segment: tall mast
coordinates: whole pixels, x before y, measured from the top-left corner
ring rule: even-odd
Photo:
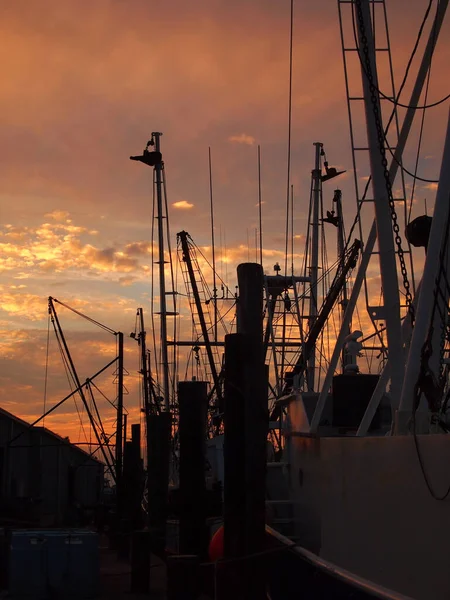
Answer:
[[[417,309],[415,326],[413,332],[402,393],[397,424],[397,431],[404,434],[408,432],[408,425],[412,412],[418,408],[414,404],[416,391],[415,387],[418,379],[423,391],[427,382],[428,388],[432,388],[430,381],[434,380],[437,394],[439,390],[439,376],[441,356],[440,349],[446,324],[441,315],[441,308],[438,303],[444,307],[444,318],[447,318],[449,293],[447,284],[441,283],[445,276],[445,268],[448,264],[450,255],[448,239],[449,214],[450,176],[450,112],[449,115],[443,155],[434,211]],[[431,344],[432,351],[427,359],[426,352],[427,343]]]
[[[321,155],[323,150],[323,144],[319,142],[315,142],[315,167],[312,174],[313,178],[313,196],[312,219],[311,227],[312,229],[311,246],[310,277],[311,278],[309,308],[309,331],[311,330],[317,316],[318,304],[317,306],[318,278],[319,240],[319,211],[322,186],[321,171]],[[314,391],[315,369],[315,355],[312,351],[308,364],[308,371],[307,386],[309,391]]]
[[[391,400],[394,410],[398,408],[403,381],[404,367],[400,313],[400,302],[397,273],[396,258],[392,229],[393,225],[390,204],[393,205],[390,176],[385,158],[385,142],[380,101],[378,91],[378,80],[369,0],[357,0],[355,17],[359,43],[367,134],[374,199],[376,224],[379,250],[379,258],[384,301],[385,318],[388,342],[388,353],[391,366]]]
[[[143,386],[144,406],[146,418],[150,411],[150,396],[149,375],[147,355],[146,344],[146,332],[144,326],[144,322],[143,309],[138,307],[138,314],[140,321],[140,329],[138,341],[140,346],[141,354],[141,366],[143,381]]]
[[[130,156],[131,160],[138,161],[154,168],[154,182],[156,190],[156,216],[158,228],[158,259],[156,263],[159,267],[160,327],[161,361],[163,372],[163,389],[164,409],[169,412],[170,402],[169,368],[168,355],[167,324],[167,317],[168,315],[166,303],[165,266],[166,262],[165,258],[164,239],[164,219],[168,217],[164,215],[163,200],[163,178],[162,173],[164,165],[160,147],[160,138],[163,134],[159,132],[152,132],[152,136],[141,156]],[[154,147],[153,151],[147,150],[150,146]],[[173,311],[170,315],[176,315]]]
[[[168,355],[167,332],[167,318],[166,297],[165,274],[164,231],[164,225],[162,185],[162,173],[163,163],[162,160],[155,164],[155,176],[157,207],[158,241],[159,288],[160,294],[160,331],[162,364],[163,374],[163,387],[164,407],[167,412],[169,409],[169,372]],[[159,132],[152,132],[152,138],[154,141],[156,153],[160,153],[160,138],[163,134]]]
[[[212,169],[211,149],[209,146],[209,154],[208,152],[209,160],[209,176],[210,198],[210,206],[211,228],[212,257],[213,277],[213,296],[214,318],[214,341],[217,342],[218,319],[217,300],[216,270],[215,249],[214,215],[213,204],[213,192]]]
[[[259,255],[260,263],[262,266],[263,262],[262,254],[263,252],[263,244],[262,221],[262,204],[261,181],[261,160],[260,145],[258,145],[257,153],[258,171],[258,204],[259,226]]]
[[[339,266],[341,269],[345,261],[345,241],[344,226],[342,206],[342,191],[336,188],[334,195],[333,201],[336,205],[337,229],[337,243],[338,259],[340,264]],[[352,355],[344,346],[342,353],[342,358],[343,370],[345,370],[345,366],[356,362],[356,356]],[[341,309],[343,319],[345,312],[348,302],[348,297],[347,282],[345,281],[342,290]],[[351,325],[350,322],[347,326],[347,334],[351,334]]]

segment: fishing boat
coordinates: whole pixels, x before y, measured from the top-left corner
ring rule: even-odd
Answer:
[[[338,0],[338,5],[356,192],[356,217],[348,236],[345,232],[340,189],[334,190],[330,210],[324,209],[324,186],[340,173],[327,162],[323,143],[316,142],[304,260],[300,273],[287,266],[288,252],[286,243],[286,266],[274,265],[274,274],[263,275],[263,347],[268,376],[269,441],[267,457],[266,505],[269,523],[303,552],[303,557],[353,574],[353,588],[368,580],[378,591],[372,597],[386,598],[443,599],[450,595],[450,576],[447,568],[450,482],[447,466],[450,450],[447,409],[449,394],[448,280],[450,209],[450,122],[447,128],[433,216],[423,215],[411,221],[404,179],[403,154],[415,116],[429,107],[420,103],[448,3],[439,1],[411,96],[402,102],[394,84],[385,0]],[[167,320],[180,314],[174,286],[167,292],[164,263],[171,251],[164,243],[169,237],[162,227],[168,212],[158,134],[154,134],[140,160],[155,169],[159,251],[161,394],[153,392],[168,408],[177,406],[174,389],[180,348],[188,347],[192,367],[185,379],[208,381],[208,475],[211,481],[225,481],[223,455],[224,373],[223,345],[228,329],[222,312],[239,305],[241,290],[231,291],[219,278],[212,254],[212,280],[202,274],[208,260],[185,231],[178,233],[179,255],[192,317],[193,339],[182,341],[176,333],[169,340]],[[337,254],[331,267],[321,271],[319,256],[323,248],[321,236],[328,225],[337,235]],[[362,145],[356,140],[354,106],[363,108],[367,135]],[[356,73],[349,67],[349,55],[358,56],[361,93],[354,96],[350,80]],[[369,267],[379,269],[379,302],[375,302],[369,280]],[[388,55],[388,92],[377,69],[380,54]],[[362,190],[360,160],[363,153],[370,168]],[[415,285],[414,258],[423,264],[421,279]],[[357,311],[366,311],[368,317],[357,323]],[[174,300],[173,310],[166,309],[166,296]],[[398,107],[406,109],[400,123]]]

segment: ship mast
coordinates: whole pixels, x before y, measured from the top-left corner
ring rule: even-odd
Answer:
[[[133,156],[129,159],[139,161],[154,168],[154,180],[156,195],[156,215],[158,235],[158,259],[157,261],[159,273],[160,339],[161,361],[163,381],[162,383],[163,403],[165,411],[169,411],[170,407],[170,390],[167,331],[167,316],[177,314],[174,312],[168,314],[166,300],[165,264],[167,264],[165,257],[164,230],[164,220],[168,216],[164,214],[163,191],[163,174],[164,162],[163,164],[160,143],[160,138],[163,134],[159,132],[152,132],[151,139],[148,143],[141,156]],[[149,151],[148,147],[153,147],[155,150]]]
[[[156,163],[154,169],[155,175],[157,208],[158,240],[158,255],[159,277],[160,299],[160,328],[162,364],[163,374],[163,389],[164,407],[167,412],[169,409],[169,372],[168,355],[167,332],[167,314],[166,297],[165,274],[164,237],[162,186],[162,174],[163,162]],[[152,135],[155,145],[155,152],[160,154],[160,138],[163,133],[153,132]]]
[[[317,299],[318,288],[319,248],[319,212],[322,188],[321,171],[321,156],[323,153],[323,144],[319,142],[315,142],[315,167],[312,173],[313,185],[313,196],[312,219],[311,227],[312,229],[310,275],[311,280],[309,306],[309,330],[311,330],[317,317],[318,304]],[[307,387],[309,391],[314,391],[315,375],[315,355],[313,351],[308,362],[308,366]]]

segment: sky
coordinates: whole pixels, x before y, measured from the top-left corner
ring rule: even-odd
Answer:
[[[211,241],[208,151],[211,147],[217,270],[234,291],[236,264],[254,259],[258,209],[257,146],[261,147],[261,180],[265,273],[272,273],[275,261],[284,262],[287,177],[290,0],[168,0],[164,3],[147,0],[98,0],[90,4],[81,0],[18,0],[0,5],[2,83],[0,89],[0,406],[27,420],[33,420],[70,392],[53,330],[48,328],[47,297],[52,296],[117,331],[125,331],[126,405],[131,423],[139,419],[138,345],[127,335],[135,329],[136,308],[142,306],[149,319],[151,289],[152,177],[150,169],[129,160],[130,155],[141,153],[153,131],[161,131],[172,247],[176,248],[176,233],[185,229],[210,260]],[[294,191],[295,263],[299,270],[303,254],[315,141],[322,141],[330,164],[348,171],[339,178],[348,229],[356,211],[337,4],[335,0],[308,2],[294,1],[291,182]],[[82,382],[115,356],[116,338],[58,305],[57,310]],[[387,0],[395,78],[400,82],[427,4],[426,0],[410,0],[406,27],[403,0]],[[418,172],[422,177],[435,180],[439,173],[448,104],[427,111]],[[76,442],[90,437],[80,404],[69,400],[44,423]],[[447,94],[450,35],[446,19],[433,63],[428,99],[433,101]],[[437,185],[420,181],[416,186],[411,218],[432,210]],[[419,128],[415,126],[405,153],[405,166],[414,169]],[[114,373],[112,367],[97,382],[107,399],[114,399]],[[100,402],[109,431],[113,426],[113,416],[106,399]],[[358,65],[349,64],[353,89],[360,89]],[[357,135],[365,136],[362,112],[355,117]],[[334,183],[324,187],[324,203],[331,205]],[[388,89],[385,65],[380,65],[380,85]],[[361,184],[367,176],[367,165],[356,173]],[[371,275],[374,288],[380,288],[375,266]],[[371,221],[371,207],[366,207],[365,225]],[[411,195],[411,179],[406,178],[406,191]],[[404,99],[412,87],[407,84]]]

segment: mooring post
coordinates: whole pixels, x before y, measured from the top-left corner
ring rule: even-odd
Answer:
[[[131,488],[130,509],[130,517],[132,524],[134,530],[141,529],[143,524],[143,516],[141,500],[142,492],[142,479],[143,471],[141,453],[141,424],[131,424],[131,463],[130,484]]]
[[[180,452],[179,467],[181,512],[180,517],[180,553],[186,555],[197,555],[205,559],[207,554],[206,503],[206,489],[205,476],[206,454],[207,416],[207,383],[199,381],[183,381],[178,383],[179,422],[179,438]]]
[[[172,421],[170,412],[161,412],[163,413],[149,415],[148,422],[148,458],[147,475],[149,479],[148,514],[148,524],[150,536],[151,551],[155,554],[161,556],[165,554],[166,538],[166,524],[168,508],[168,498],[169,464],[171,448],[171,433]]]
[[[150,536],[148,531],[144,530],[132,532],[131,545],[131,593],[145,593],[149,591],[150,581],[150,572],[151,562],[150,553]]]
[[[199,562],[199,557],[194,555],[175,555],[167,557],[167,600],[197,600],[200,591]]]
[[[214,575],[219,596],[218,600],[226,599],[231,597],[237,600],[244,600],[246,596],[244,582],[246,578],[245,564],[239,560],[245,555],[246,551],[245,521],[246,517],[245,509],[246,505],[245,432],[244,353],[244,338],[242,334],[235,333],[226,335],[225,340],[224,401],[224,443],[223,447],[224,467],[223,511],[224,523],[224,554],[225,562],[216,565]]]
[[[242,334],[228,334],[225,338],[225,367],[224,390],[224,443],[223,447],[224,457],[224,555],[226,559],[231,559],[245,555],[245,516],[246,494],[245,465],[245,404],[243,370],[244,343]]]
[[[254,263],[245,263],[238,266],[237,270],[239,291],[238,310],[239,317],[238,332],[243,338],[243,359],[242,363],[244,383],[243,388],[245,400],[245,547],[247,557],[263,552],[265,545],[265,520],[266,474],[268,422],[267,373],[265,365],[263,343],[263,270],[261,265]],[[258,561],[246,559],[246,598],[260,600],[266,598],[264,570]]]

